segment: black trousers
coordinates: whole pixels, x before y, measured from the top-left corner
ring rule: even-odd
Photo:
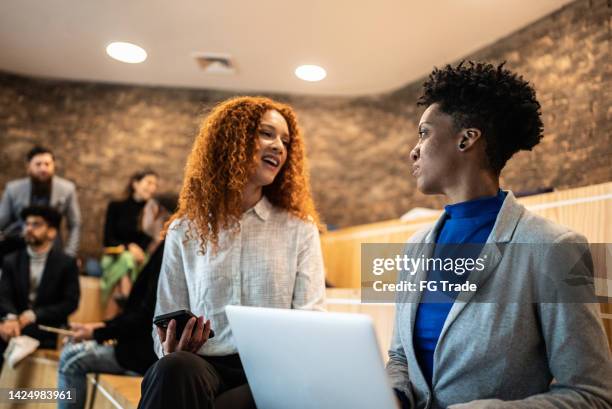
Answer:
[[[234,409],[255,408],[255,406],[239,356],[237,354],[218,357],[205,357],[188,352],[178,351],[167,355],[156,362],[146,373],[141,385],[141,399],[137,409],[209,409],[213,408],[220,409],[230,408]]]

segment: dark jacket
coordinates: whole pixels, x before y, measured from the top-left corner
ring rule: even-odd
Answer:
[[[141,230],[141,220],[142,212],[146,202],[137,202],[131,198],[121,201],[113,201],[109,203],[107,210],[104,231],[104,246],[106,247],[122,245],[126,246],[131,243],[135,243],[145,250],[153,238]]]
[[[154,252],[134,283],[123,312],[113,319],[105,321],[107,326],[94,330],[94,338],[100,343],[109,339],[116,339],[115,354],[118,363],[124,368],[143,374],[158,359],[153,349],[152,330],[152,324],[156,300],[157,285],[163,257],[164,241],[162,241]]]
[[[31,308],[36,316],[36,323],[56,327],[66,325],[68,316],[78,308],[80,294],[80,290],[77,265],[75,259],[67,255],[60,250],[52,248],[48,255],[34,302]],[[0,318],[10,313],[18,315],[24,311],[30,309],[28,297],[30,282],[30,258],[25,247],[4,257],[0,279]]]

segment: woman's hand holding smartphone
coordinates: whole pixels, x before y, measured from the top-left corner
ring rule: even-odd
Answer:
[[[200,349],[209,338],[211,331],[211,324],[209,319],[204,322],[204,316],[197,317],[193,317],[188,320],[182,333],[180,339],[176,340],[176,320],[172,319],[168,324],[167,328],[163,328],[158,325],[156,328],[165,355],[177,351],[187,351],[195,353]]]

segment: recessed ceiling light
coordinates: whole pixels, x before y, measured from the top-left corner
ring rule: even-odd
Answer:
[[[301,65],[295,69],[295,75],[299,78],[305,81],[315,82],[320,81],[326,77],[326,71],[322,67],[315,65]]]
[[[146,60],[147,54],[145,50],[139,46],[131,43],[125,42],[113,42],[106,47],[106,51],[109,56],[119,61],[127,63],[140,63]]]

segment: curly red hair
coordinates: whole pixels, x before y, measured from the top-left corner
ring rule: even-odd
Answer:
[[[263,187],[263,193],[272,204],[303,220],[312,222],[323,229],[311,195],[305,155],[305,148],[295,113],[290,106],[262,97],[236,97],[217,104],[204,120],[195,141],[187,162],[177,211],[167,223],[166,228],[176,219],[186,219],[190,221],[186,239],[193,238],[194,229],[200,241],[200,250],[204,253],[210,244],[214,250],[218,247],[219,231],[227,229],[235,232],[239,231],[239,220],[242,214],[242,194],[249,177],[255,169],[254,157],[257,152],[257,132],[262,116],[269,110],[277,110],[287,122],[291,142],[287,149],[287,159],[272,184]]]

